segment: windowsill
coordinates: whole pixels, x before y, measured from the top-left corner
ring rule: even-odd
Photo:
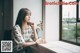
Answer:
[[[80,46],[78,46],[71,44],[60,41],[56,41],[52,42],[48,42],[45,44],[39,44],[42,46],[54,51],[58,53],[80,53]]]

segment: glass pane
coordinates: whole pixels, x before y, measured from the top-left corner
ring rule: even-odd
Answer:
[[[66,40],[72,42],[76,42],[76,5],[62,5],[62,40]]]
[[[78,22],[77,25],[77,43],[80,43],[80,22]],[[79,11],[79,21],[80,19],[80,9]],[[79,10],[80,8],[80,0],[79,2]]]
[[[80,22],[78,22],[77,25],[77,43],[80,43]]]

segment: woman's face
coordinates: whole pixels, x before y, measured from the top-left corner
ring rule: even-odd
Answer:
[[[28,11],[28,13],[25,17],[25,21],[28,22],[30,22],[31,11]]]
[[[30,21],[30,16],[32,15],[26,15],[25,17],[25,21],[28,22]]]

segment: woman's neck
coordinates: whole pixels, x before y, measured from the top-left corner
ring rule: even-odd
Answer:
[[[28,28],[28,26],[27,22],[23,22],[22,25],[22,29],[24,29]]]

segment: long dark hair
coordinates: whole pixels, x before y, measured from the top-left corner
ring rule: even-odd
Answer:
[[[22,23],[24,20],[26,15],[30,14],[30,10],[26,8],[21,8],[18,14],[17,19],[15,25],[19,25],[22,30]]]

